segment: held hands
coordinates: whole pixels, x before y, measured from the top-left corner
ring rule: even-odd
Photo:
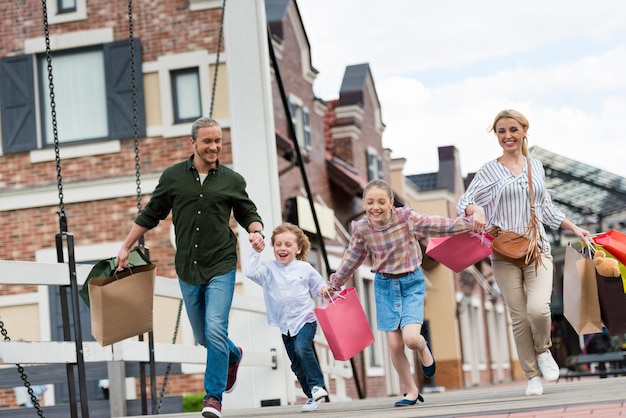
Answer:
[[[257,252],[261,252],[264,250],[265,246],[264,237],[259,233],[254,232],[249,234],[249,241],[252,246],[253,249]]]
[[[325,285],[320,288],[320,295],[325,298],[329,298],[333,296],[335,291],[335,290],[332,286],[328,285]]]
[[[333,296],[336,291],[340,291],[340,286],[335,285],[334,287],[331,283],[335,283],[334,280],[335,273],[330,274],[330,282],[320,288],[320,295],[325,298],[329,298]]]
[[[487,222],[484,210],[482,207],[476,205],[472,205],[473,212],[471,214],[471,218],[472,222],[471,225],[471,229],[473,232],[480,233],[484,232],[487,224]]]

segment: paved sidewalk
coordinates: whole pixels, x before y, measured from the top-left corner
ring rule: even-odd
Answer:
[[[409,417],[518,418],[559,418],[599,417],[606,418],[626,416],[626,377],[611,377],[603,379],[592,378],[556,383],[544,383],[544,396],[524,396],[526,382],[516,382],[493,386],[424,394],[425,403],[409,407],[398,408],[393,405],[397,397],[322,403],[316,411],[303,414],[317,418],[337,417],[346,418],[384,417],[405,418]],[[223,411],[223,418],[244,418],[260,417],[283,418],[304,417],[299,405],[246,409],[228,409]],[[159,417],[181,418],[200,417],[200,412],[194,413],[159,415]]]

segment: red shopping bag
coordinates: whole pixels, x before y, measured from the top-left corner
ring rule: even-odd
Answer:
[[[335,359],[343,361],[348,360],[374,342],[374,337],[362,306],[357,294],[354,288],[345,288],[338,296],[333,298],[324,306],[313,309]]]
[[[609,252],[622,263],[626,265],[626,234],[623,233],[616,230],[612,229],[593,238],[593,241]]]
[[[426,251],[427,255],[440,262],[457,273],[487,257],[492,253],[491,243],[494,238],[488,234],[481,234],[473,232],[466,232],[457,235],[442,237],[433,237],[429,240]]]

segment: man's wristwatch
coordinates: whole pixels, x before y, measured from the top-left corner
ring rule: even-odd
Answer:
[[[262,229],[258,229],[254,231],[253,232],[253,233],[257,233],[261,235],[264,240],[265,238],[265,237],[264,233]]]

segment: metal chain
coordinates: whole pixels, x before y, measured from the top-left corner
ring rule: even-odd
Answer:
[[[209,116],[212,119],[215,98],[216,90],[216,86],[218,74],[219,65],[220,61],[220,54],[222,42],[223,34],[224,20],[226,0],[223,0],[222,4],[222,8],[218,39],[218,44],[217,49],[215,70],[214,74],[212,90],[210,109]]]
[[[43,418],[44,416],[43,412],[40,407],[39,401],[33,390],[31,385],[28,379],[24,369],[20,364],[16,364],[18,372],[19,372],[24,385],[27,389],[27,391],[30,396],[31,401],[36,409],[39,416]],[[0,333],[4,336],[4,341],[9,342],[11,340],[5,327],[4,323],[0,318]]]
[[[171,369],[172,364],[171,362],[167,365],[162,386],[159,398],[158,408],[157,409],[157,413],[160,413],[161,408],[164,395],[166,390],[168,379]],[[183,304],[182,298],[179,303],[177,318],[176,325],[175,323],[175,328],[172,340],[172,345],[176,344],[177,336],[178,334]]]
[[[57,178],[57,184],[59,200],[59,211],[57,212],[60,217],[61,232],[67,232],[67,224],[65,212],[65,208],[63,198],[63,188],[59,144],[57,120],[52,65],[52,60],[49,29],[47,11],[47,5],[46,0],[42,0],[43,19],[45,39],[48,77],[48,82],[52,122],[52,129],[54,141]]]
[[[132,103],[133,125],[134,141],[136,178],[137,206],[139,212],[142,208],[141,197],[140,160],[139,139],[138,114],[137,91],[135,59],[135,50],[133,30],[133,5],[132,0],[128,0],[129,37],[130,61],[132,92]]]

